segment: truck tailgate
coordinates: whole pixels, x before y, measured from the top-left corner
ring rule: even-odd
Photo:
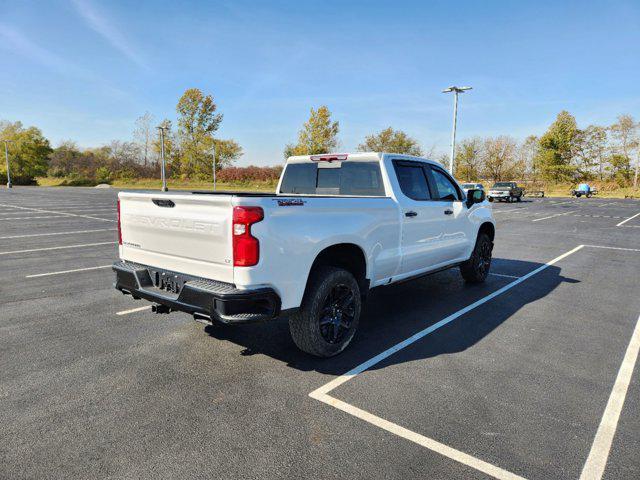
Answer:
[[[119,192],[122,241],[120,248],[120,257],[125,260],[185,274],[233,283],[233,267],[231,230],[232,212],[232,195],[218,195],[212,196],[183,194]]]

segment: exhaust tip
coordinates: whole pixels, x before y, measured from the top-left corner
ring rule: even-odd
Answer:
[[[160,304],[153,304],[151,307],[152,312],[158,314],[169,314],[171,311],[170,307]]]

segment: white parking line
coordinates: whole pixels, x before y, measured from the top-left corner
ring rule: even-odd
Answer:
[[[116,312],[116,315],[124,315],[137,312],[151,309],[151,305],[147,305],[145,306],[131,309],[118,312]]]
[[[588,457],[581,474],[580,480],[600,480],[603,476],[608,458],[628,389],[640,349],[640,317],[639,317],[625,354],[604,412]]]
[[[627,251],[640,252],[640,249],[629,248],[621,247],[610,246],[592,245],[583,245],[586,247],[594,248],[607,249],[616,250]]]
[[[330,396],[326,395],[317,399],[323,402],[389,432],[406,439],[428,449],[496,478],[507,480],[524,480],[524,478],[501,468],[483,461],[477,458],[448,446],[433,439],[424,436],[381,418],[347,403]]]
[[[26,275],[25,278],[32,278],[64,274],[77,272],[94,270],[108,268],[113,267],[110,263],[109,265],[100,266],[84,268],[75,269],[60,271],[52,272],[37,274],[30,275]]]
[[[49,215],[45,216],[41,216],[21,217],[1,218],[0,217],[0,221],[24,220],[36,219],[40,219],[55,218],[63,217],[66,215]]]
[[[406,439],[470,467],[500,479],[521,479],[522,477],[490,464],[468,454],[445,445],[432,439],[406,429],[398,425],[359,409],[328,395],[329,392],[392,355],[448,324],[460,317],[509,290],[565,258],[582,249],[585,245],[579,245],[490,294],[428,327],[355,367],[351,370],[320,387],[309,394],[310,397],[339,409]]]
[[[532,220],[532,222],[536,222],[539,221],[556,217],[566,215],[568,215],[572,213],[574,213],[578,210],[574,210],[574,211],[567,212],[556,214],[550,216],[539,218]]]
[[[117,222],[113,219],[106,219],[88,215],[75,214],[71,213],[56,211],[40,209],[27,207],[22,207],[4,204],[0,204],[0,206],[9,207],[25,210],[29,210],[43,213],[47,213],[58,214],[64,216],[80,217],[104,221]]]
[[[96,212],[105,212],[109,211],[113,212],[116,211],[116,208],[95,208],[91,209],[65,210],[61,213],[68,213],[87,212],[91,213]],[[9,217],[15,215],[23,215],[27,212],[21,211],[15,211],[13,212],[6,212],[0,213],[0,217]],[[38,214],[38,212],[33,212],[34,214]]]
[[[26,238],[30,237],[51,236],[63,235],[80,234],[93,233],[97,232],[112,231],[116,231],[116,228],[110,228],[108,229],[100,229],[86,230],[63,232],[45,233],[8,236],[0,237],[0,240],[5,239]]]
[[[501,277],[516,279],[521,278],[518,276],[509,275],[505,274],[502,274],[490,272],[489,275],[491,275]]]
[[[622,221],[615,226],[618,227],[622,226],[627,222],[639,216],[640,216],[640,212]]]
[[[78,248],[91,246],[112,245],[118,242],[104,242],[84,244],[53,247],[42,248],[21,250],[9,251],[0,252],[0,255],[4,255],[44,251],[58,250],[67,249]]]

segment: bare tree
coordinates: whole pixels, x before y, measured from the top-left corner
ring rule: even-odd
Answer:
[[[135,123],[134,138],[136,142],[140,145],[140,151],[142,155],[142,162],[146,167],[152,150],[152,144],[155,132],[154,125],[155,120],[152,114],[146,111],[145,114],[137,118]]]
[[[516,158],[517,143],[516,140],[508,136],[500,136],[496,137],[489,137],[485,139],[483,147],[483,153],[482,157],[484,166],[484,176],[495,182],[496,181],[511,179],[522,174],[523,168],[523,162]]]
[[[631,115],[626,114],[618,116],[617,121],[610,128],[612,135],[616,142],[614,147],[624,158],[630,164],[632,151],[639,148],[638,125]],[[638,161],[640,161],[640,154],[636,160],[636,164],[634,178],[634,189],[637,189],[638,181],[638,169],[639,171]]]
[[[604,170],[607,159],[607,155],[609,148],[607,130],[604,126],[590,125],[579,132],[577,139],[576,157],[579,161],[583,176],[587,175],[595,170],[600,180],[604,180]]]

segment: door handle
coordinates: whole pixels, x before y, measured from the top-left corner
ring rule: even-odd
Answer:
[[[453,210],[449,209],[448,209],[444,211],[444,214],[447,215],[451,215],[453,214]]]
[[[407,211],[409,212],[405,212],[405,216],[408,217],[414,217],[418,215],[418,213],[414,211]]]

